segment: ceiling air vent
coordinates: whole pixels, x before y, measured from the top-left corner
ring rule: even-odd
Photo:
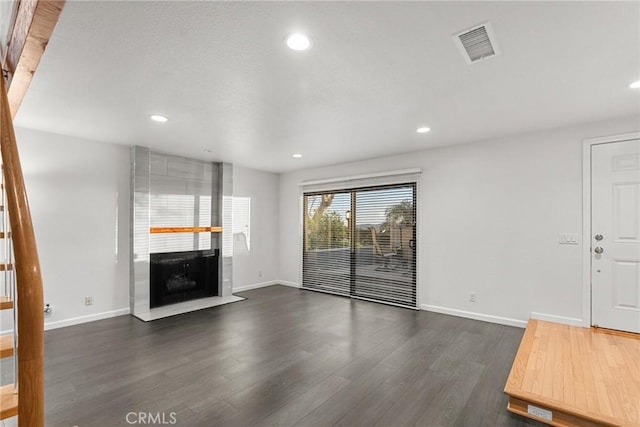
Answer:
[[[496,55],[500,53],[496,42],[494,33],[490,23],[488,22],[475,26],[453,35],[454,41],[460,50],[467,63],[470,64]]]

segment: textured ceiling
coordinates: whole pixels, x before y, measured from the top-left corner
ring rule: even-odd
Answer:
[[[640,77],[640,7],[638,2],[121,2],[69,1],[66,6],[15,122],[19,126],[112,143],[145,146],[190,157],[230,162],[259,169],[278,172],[368,158],[624,116],[640,115],[640,91],[633,91],[626,86]],[[477,64],[467,65],[450,35],[487,20],[492,23],[502,54]],[[284,42],[285,34],[300,29],[311,35],[314,48],[305,52],[289,51]],[[165,125],[152,122],[147,117],[156,112],[171,118]],[[429,134],[417,135],[414,130],[424,124],[434,129]],[[305,155],[301,160],[290,157],[296,151]]]

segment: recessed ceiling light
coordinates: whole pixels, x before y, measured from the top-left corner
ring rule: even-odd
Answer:
[[[431,129],[428,127],[421,127],[416,130],[417,133],[426,133],[430,131]]]
[[[292,154],[292,157],[295,158],[301,158],[303,157],[302,154],[298,153]]]
[[[297,51],[301,51],[309,49],[311,45],[311,41],[307,35],[300,33],[294,33],[286,36],[286,43],[289,48]]]
[[[153,114],[155,115],[150,115],[150,119],[157,122],[163,123],[168,121],[168,118],[164,116]]]
[[[630,84],[629,87],[633,89],[639,89],[640,87],[640,80],[636,81]]]

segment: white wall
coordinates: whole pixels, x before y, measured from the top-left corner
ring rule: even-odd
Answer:
[[[32,215],[43,277],[45,301],[51,304],[54,312],[45,319],[48,329],[125,313],[129,311],[129,182],[130,178],[129,147],[86,141],[64,136],[18,128],[16,134]],[[93,305],[85,306],[84,296],[93,296]],[[3,330],[8,329],[3,321]]]
[[[251,288],[256,285],[274,282],[279,278],[278,233],[278,201],[279,191],[277,174],[249,169],[234,165],[233,170],[233,197],[245,197],[250,199],[250,246],[248,252],[238,245],[234,245],[233,262],[233,283],[234,291]]]
[[[581,233],[582,197],[581,156],[582,139],[638,131],[638,120],[633,118],[487,141],[279,175],[234,166],[234,196],[251,198],[251,247],[249,253],[234,253],[234,290],[270,283],[299,283],[300,253],[300,181],[419,167],[423,169],[419,197],[419,303],[425,308],[465,315],[497,316],[499,321],[515,323],[526,320],[532,311],[577,320],[582,319],[581,241],[577,246],[558,245],[559,233]],[[31,206],[44,279],[46,301],[52,304],[53,314],[46,319],[49,328],[129,312],[129,148],[18,128],[17,135]],[[94,296],[94,306],[84,306],[84,296]],[[477,293],[477,303],[467,302],[470,291]],[[0,330],[9,329],[5,315]],[[118,239],[116,255],[116,226]]]
[[[578,323],[583,318],[581,245],[558,245],[560,233],[575,233],[580,237],[582,228],[582,140],[586,138],[626,133],[639,130],[638,118],[630,118],[470,144],[427,150],[415,153],[284,174],[280,178],[280,280],[300,283],[300,181],[341,177],[419,167],[423,170],[418,197],[419,208],[418,219],[419,302],[422,308],[522,326],[532,312],[564,317],[564,321]],[[477,293],[477,303],[468,302],[470,292]],[[438,138],[436,133],[425,138]]]

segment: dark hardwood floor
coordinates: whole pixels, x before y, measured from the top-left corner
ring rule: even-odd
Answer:
[[[506,409],[507,399],[502,391],[524,330],[421,311],[415,311],[279,286],[273,286],[240,293],[244,301],[147,323],[125,316],[46,332],[46,402],[47,426],[125,426],[138,419],[138,412],[164,415],[165,425],[200,426],[300,425],[305,426],[528,426],[540,424],[510,414]],[[11,367],[4,361],[3,374]]]

